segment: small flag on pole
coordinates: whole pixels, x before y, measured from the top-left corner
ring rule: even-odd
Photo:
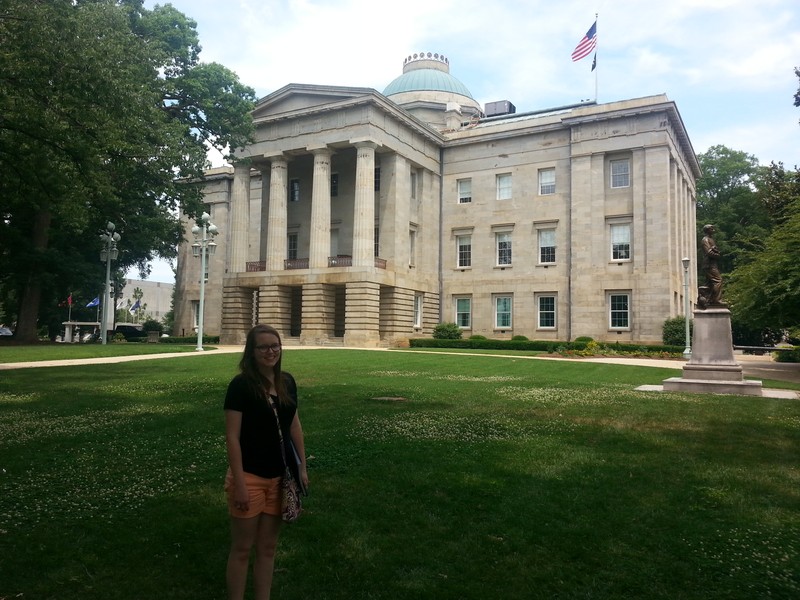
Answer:
[[[592,53],[596,46],[597,40],[597,21],[595,21],[591,27],[580,41],[574,50],[571,56],[573,62],[580,60]]]
[[[129,312],[133,313],[140,308],[140,302],[137,298],[137,301],[133,304],[129,310]]]
[[[99,305],[100,303],[100,301],[99,296],[98,296],[85,306],[88,308],[89,307],[94,307]]]
[[[73,303],[72,294],[70,294],[67,300],[67,304],[71,307],[71,306]]]

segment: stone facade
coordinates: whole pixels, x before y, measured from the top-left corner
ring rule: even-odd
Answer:
[[[371,89],[291,84],[262,99],[254,111],[256,141],[239,153],[236,167],[210,170],[203,184],[207,211],[219,229],[217,252],[210,258],[205,293],[204,332],[221,335],[223,343],[242,343],[249,327],[258,321],[275,325],[291,343],[372,346],[402,344],[414,336],[430,336],[436,323],[456,321],[467,336],[475,334],[504,339],[523,334],[531,339],[571,340],[582,335],[605,341],[660,343],[663,320],[683,313],[684,255],[696,264],[695,215],[695,179],[699,174],[697,161],[675,104],[661,95],[604,104],[587,103],[555,109],[487,118],[477,113],[477,104],[439,91],[413,91],[396,80],[389,97]],[[199,260],[191,258],[190,241],[180,249],[176,282],[176,329],[189,329],[194,326],[199,290]],[[410,61],[403,70],[422,68],[422,62]],[[697,289],[693,274],[688,289]]]

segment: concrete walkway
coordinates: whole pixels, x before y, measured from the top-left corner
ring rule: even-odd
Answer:
[[[0,370],[49,367],[57,367],[75,365],[110,364],[126,362],[178,357],[184,358],[224,353],[241,353],[244,346],[213,346],[213,348],[202,352],[177,352],[67,360],[55,360],[11,363],[0,363]],[[736,355],[736,360],[742,365],[744,377],[752,379],[769,379],[796,383],[800,383],[800,363],[780,363],[773,361],[770,356]],[[685,363],[681,360],[674,360],[616,357],[571,358],[547,356],[530,356],[495,354],[469,353],[478,356],[515,359],[583,362],[666,368],[680,372]],[[317,346],[290,346],[285,346],[286,351],[291,352],[298,350],[319,349],[347,350],[366,349],[360,348]],[[416,352],[425,353],[425,350],[403,349],[392,349],[393,352]],[[451,352],[437,352],[437,354],[445,354],[463,356],[465,353]],[[789,397],[798,398],[798,393],[788,392]],[[390,351],[385,348],[368,348],[377,351]]]

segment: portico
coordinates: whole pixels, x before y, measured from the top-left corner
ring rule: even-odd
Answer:
[[[351,127],[330,132],[317,131],[312,139],[268,135],[279,129],[265,108],[258,131],[266,135],[243,153],[233,168],[228,207],[232,224],[227,253],[229,260],[222,287],[221,334],[222,343],[241,343],[252,322],[266,322],[276,326],[285,338],[303,344],[387,345],[397,339],[431,328],[438,320],[438,312],[429,310],[430,315],[415,315],[416,295],[424,295],[430,308],[439,304],[436,278],[410,267],[408,234],[413,223],[416,237],[429,231],[431,242],[438,234],[438,157],[432,147],[424,153],[396,141],[386,144],[387,134],[372,123],[354,123]],[[361,106],[350,115],[372,118]],[[431,267],[435,274],[437,262],[432,256]],[[412,191],[412,178],[421,185]],[[423,129],[424,136],[437,135]]]

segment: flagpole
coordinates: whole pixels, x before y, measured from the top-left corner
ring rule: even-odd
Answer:
[[[595,64],[595,103],[598,104],[598,75],[599,67],[597,63],[597,49],[595,46],[594,66]],[[598,18],[600,13],[596,13],[595,18],[596,16],[595,23],[597,25]],[[599,36],[598,41],[599,43]]]

